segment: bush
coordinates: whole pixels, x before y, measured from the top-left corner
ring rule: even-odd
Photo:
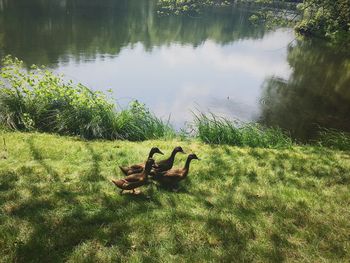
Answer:
[[[3,61],[3,66],[0,72],[0,124],[9,128],[27,131],[36,130],[46,132],[54,132],[67,135],[77,135],[87,139],[101,138],[108,139],[115,139],[142,140],[162,137],[172,132],[172,128],[156,117],[143,105],[136,101],[131,104],[129,108],[117,112],[115,104],[108,100],[103,93],[91,90],[81,84],[74,85],[71,81],[67,82],[43,67],[32,66],[30,71],[23,69],[23,62],[15,58],[7,57]]]
[[[159,0],[157,3],[158,10],[157,13],[161,15],[172,15],[172,14],[176,15],[185,14],[197,14],[201,12],[204,8],[214,6],[224,6],[229,4],[235,1],[231,0],[227,1],[209,0]]]
[[[328,38],[329,39],[347,41],[350,39],[350,2],[347,0],[304,0],[302,4],[299,5],[299,9],[303,12],[304,16],[303,18],[296,27],[296,31],[302,34],[319,36]]]

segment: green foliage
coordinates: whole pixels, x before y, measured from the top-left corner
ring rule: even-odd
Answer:
[[[204,8],[214,6],[224,6],[228,5],[233,2],[235,1],[233,0],[226,1],[210,0],[159,0],[157,4],[158,8],[158,9],[157,13],[161,15],[169,15],[173,14],[177,15],[182,14],[197,14],[201,12]]]
[[[319,132],[319,134],[318,143],[322,146],[346,151],[350,151],[350,133],[340,132],[335,130],[329,129],[324,129]]]
[[[296,31],[304,35],[314,35],[328,38],[329,39],[346,41],[350,41],[350,2],[347,0],[304,0],[303,4],[300,4],[299,7],[302,11],[304,15],[303,19],[296,27]]]
[[[203,142],[211,144],[224,144],[240,146],[260,147],[267,148],[282,148],[289,147],[293,145],[291,138],[286,135],[278,128],[267,128],[257,124],[245,124],[231,121],[222,117],[218,117],[213,114],[209,116],[202,113],[196,115],[194,124],[197,135]]]
[[[30,131],[35,130],[70,135],[77,135],[89,139],[97,138],[114,139],[142,140],[162,137],[171,133],[171,127],[156,117],[143,105],[136,101],[131,104],[129,108],[116,112],[115,104],[109,101],[103,93],[92,91],[81,84],[75,84],[63,81],[62,76],[56,76],[50,71],[42,67],[32,66],[30,71],[23,70],[23,61],[6,57],[3,61],[3,65],[1,69],[0,96],[0,123],[12,129]]]
[[[173,14],[177,15],[182,14],[200,14],[205,8],[212,7],[220,7],[232,5],[234,4],[240,8],[249,8],[253,13],[249,19],[252,24],[265,24],[269,28],[277,26],[275,25],[284,26],[290,24],[291,18],[296,16],[295,9],[297,1],[287,1],[281,0],[277,1],[271,0],[241,0],[237,1],[233,0],[224,1],[214,0],[158,0],[158,14],[166,15]]]
[[[175,140],[157,140],[134,143],[126,141],[83,141],[72,138],[44,134],[11,132],[0,134],[0,142],[5,138],[7,145],[7,158],[0,161],[0,262],[184,262],[348,262],[350,258],[349,244],[350,214],[350,165],[348,152],[306,146],[280,150],[229,146],[211,146],[192,141],[186,143]],[[140,188],[140,195],[118,194],[110,179],[123,178],[116,165],[125,165],[144,161],[151,147],[158,146],[167,156],[177,145],[182,145],[186,152],[195,152],[202,161],[192,162],[187,180],[181,181],[178,193],[152,185]],[[187,155],[177,155],[175,167],[183,167]],[[0,155],[3,148],[0,144]]]
[[[252,24],[264,23],[267,27],[291,25],[295,24],[296,19],[301,13],[304,17],[296,23],[296,31],[303,35],[312,35],[334,40],[338,42],[348,43],[350,39],[350,4],[349,0],[285,0],[246,0],[234,1],[190,0],[159,0],[158,4],[159,14],[172,14],[195,13],[200,13],[204,8],[214,6],[220,6],[234,4],[242,4],[256,7],[257,8],[251,16],[250,20]]]
[[[129,109],[121,111],[117,115],[116,122],[117,138],[125,139],[133,141],[138,140],[138,141],[156,138],[160,138],[165,137],[170,138],[175,136],[175,132],[169,124],[170,123],[165,123],[160,119],[153,115],[144,104],[142,104],[137,101],[134,101],[130,103]]]

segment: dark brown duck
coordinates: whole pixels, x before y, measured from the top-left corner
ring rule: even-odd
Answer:
[[[168,159],[157,162],[154,166],[154,173],[161,173],[170,170],[173,166],[173,162],[174,164],[175,157],[178,152],[185,154],[185,153],[182,148],[182,147],[179,146],[174,148],[169,158]]]
[[[117,187],[121,189],[121,194],[122,194],[124,190],[133,190],[133,193],[135,193],[135,188],[137,188],[144,185],[148,182],[148,176],[151,171],[153,164],[154,166],[154,161],[151,157],[146,161],[145,165],[145,169],[140,173],[136,173],[128,176],[119,180],[112,180],[112,181]]]
[[[172,169],[164,172],[158,173],[156,173],[153,177],[153,179],[161,183],[161,184],[174,185],[186,178],[189,172],[190,164],[191,161],[195,159],[200,160],[196,155],[197,154],[190,154],[187,159],[184,168]]]
[[[141,164],[137,164],[127,167],[125,167],[119,166],[120,169],[126,176],[137,173],[141,173],[144,169],[145,167],[145,163],[139,163]],[[153,158],[153,155],[156,153],[164,155],[163,154],[158,147],[153,147],[150,151],[147,159]]]

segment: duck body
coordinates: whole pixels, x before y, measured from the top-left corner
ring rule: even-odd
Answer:
[[[138,164],[137,164],[127,167],[125,167],[119,166],[120,169],[125,176],[128,176],[133,174],[140,173],[142,172],[144,168],[144,164],[142,163]]]
[[[171,169],[172,168],[174,163],[175,157],[178,152],[185,153],[182,148],[183,147],[177,146],[179,147],[175,147],[171,154],[169,158],[158,162],[154,165],[154,168],[151,174],[152,175],[154,175],[165,172]]]
[[[134,193],[134,189],[144,185],[147,184],[148,180],[148,176],[151,170],[154,163],[154,159],[150,158],[146,161],[145,166],[145,170],[140,173],[136,173],[128,176],[119,180],[112,180],[115,186],[121,189],[121,193],[125,190],[133,190]]]
[[[145,163],[141,163],[139,164],[135,164],[128,167],[125,167],[119,166],[120,169],[124,175],[128,176],[132,174],[135,174],[140,173],[144,170],[145,166]],[[148,159],[152,158],[155,153],[163,154],[157,147],[153,147],[150,151],[147,159]]]
[[[199,159],[195,154],[190,154],[187,159],[184,168],[173,169],[163,172],[159,172],[155,174],[152,178],[162,184],[169,185],[175,185],[181,181],[182,180],[186,178],[189,172],[190,162],[194,159],[200,160]]]

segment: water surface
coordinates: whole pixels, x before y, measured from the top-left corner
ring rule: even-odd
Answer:
[[[11,54],[24,60],[26,64],[43,64],[73,80],[84,84],[96,90],[111,90],[119,105],[124,106],[134,98],[146,104],[157,115],[172,122],[178,128],[183,127],[185,122],[192,120],[192,110],[209,111],[243,121],[258,121],[271,126],[278,126],[288,131],[296,138],[303,140],[313,138],[319,126],[350,131],[350,57],[349,52],[327,47],[319,41],[305,42],[296,40],[292,29],[267,30],[262,27],[253,26],[247,21],[252,12],[246,9],[234,7],[209,10],[197,17],[183,16],[159,17],[156,12],[156,2],[144,0],[53,0],[49,1],[31,0],[0,0],[0,56]]]

